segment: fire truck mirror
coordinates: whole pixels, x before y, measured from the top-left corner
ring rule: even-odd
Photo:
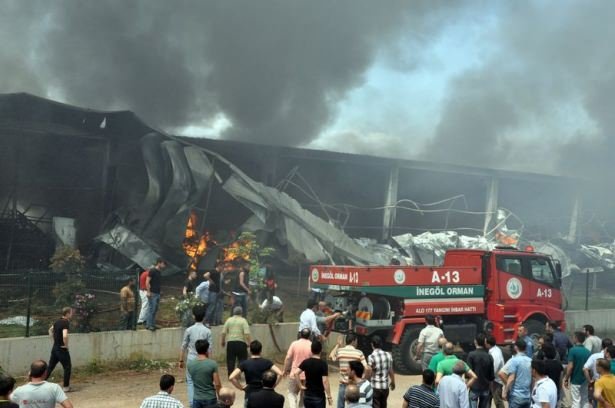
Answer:
[[[555,270],[557,279],[560,280],[562,277],[562,269],[561,264],[560,262],[556,262],[555,265]]]

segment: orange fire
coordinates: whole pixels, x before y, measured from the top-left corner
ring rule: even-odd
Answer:
[[[201,258],[206,252],[209,244],[213,241],[207,231],[202,234],[199,233],[197,229],[197,217],[195,213],[191,212],[188,220],[183,243],[184,252],[191,260],[188,269],[190,271],[196,271]]]

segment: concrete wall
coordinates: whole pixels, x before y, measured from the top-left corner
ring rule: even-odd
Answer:
[[[178,359],[183,333],[183,328],[168,328],[151,332],[146,330],[130,331],[116,331],[81,334],[70,334],[69,341],[69,346],[73,367],[85,366],[92,361],[105,361],[122,360],[140,357],[159,360]],[[31,362],[36,359],[44,359],[48,362],[52,341],[47,335],[27,338],[12,338],[0,339],[0,365],[3,369],[16,376],[26,375]],[[260,340],[263,344],[263,355],[272,356],[279,352],[275,344],[285,353],[290,343],[296,339],[298,328],[298,323],[285,323],[274,326],[262,325],[250,325],[252,338]],[[214,347],[212,357],[216,358],[224,356],[225,351],[220,347],[220,335],[222,327],[218,326],[213,328]]]
[[[566,311],[566,315],[567,331],[571,332],[581,329],[583,325],[588,324],[593,325],[596,333],[599,337],[611,336],[615,335],[615,309],[599,309],[597,310],[590,310],[586,311],[582,310]]]

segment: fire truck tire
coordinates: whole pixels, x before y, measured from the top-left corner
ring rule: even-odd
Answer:
[[[545,323],[542,321],[534,318],[530,318],[523,323],[527,330],[528,334],[532,339],[536,348],[538,344],[538,336],[545,334]]]
[[[421,363],[413,358],[414,351],[418,342],[418,338],[422,327],[418,326],[406,326],[398,345],[393,345],[392,352],[393,362],[395,371],[403,375],[413,375],[420,374],[422,371]]]

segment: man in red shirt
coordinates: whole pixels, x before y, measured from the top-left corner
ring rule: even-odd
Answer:
[[[146,282],[149,275],[149,268],[140,273],[139,282],[139,295],[141,303],[141,306],[137,324],[144,324],[146,320],[148,314],[149,308],[148,309],[147,287]]]

